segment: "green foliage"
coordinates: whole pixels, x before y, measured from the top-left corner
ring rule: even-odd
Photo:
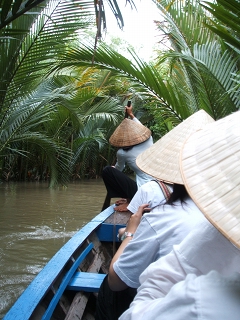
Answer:
[[[33,1],[15,0],[1,0],[0,44],[1,64],[0,87],[0,172],[3,180],[15,179],[19,180],[32,179],[41,180],[48,179],[52,188],[59,183],[65,184],[71,179],[99,176],[105,164],[114,164],[116,151],[108,144],[109,137],[123,118],[123,107],[129,99],[132,99],[135,115],[153,131],[154,140],[158,139],[197,110],[204,109],[216,120],[239,109],[239,19],[238,0],[216,0],[216,3],[193,0],[184,1],[176,0],[166,0],[156,1],[156,9],[161,11],[162,19],[156,23],[166,45],[159,53],[158,59],[153,63],[147,63],[138,57],[131,46],[125,45],[128,49],[128,55],[118,48],[125,46],[115,38],[111,46],[100,42],[96,48],[96,39],[86,41],[86,30],[97,25],[97,41],[106,24],[106,19],[103,7],[98,7],[96,1],[70,0]],[[116,0],[108,1],[119,22],[121,28],[124,23]],[[134,6],[134,2],[129,0],[130,4]]]
[[[238,65],[238,58],[233,51],[228,48],[222,38],[218,37],[207,25],[211,20],[209,14],[198,1],[192,0],[190,1],[161,1],[158,6],[164,16],[163,20],[158,22],[159,30],[169,38],[169,45],[171,49],[159,54],[158,65],[169,63],[169,78],[175,88],[176,94],[179,94],[179,110],[184,101],[193,112],[200,109],[206,110],[214,119],[218,119],[226,115],[239,109],[239,90],[233,90],[236,86],[236,79],[239,68]]]
[[[240,4],[239,0],[217,0],[216,3],[206,1],[201,5],[205,8],[213,15],[211,22],[212,24],[207,23],[208,28],[218,35],[223,39],[233,48],[239,50],[240,48]]]
[[[35,173],[34,178],[38,179],[40,170],[42,175],[50,171],[50,187],[60,183],[66,184],[71,172],[73,155],[66,142],[67,133],[65,125],[70,117],[77,129],[82,124],[74,107],[68,105],[71,98],[70,92],[75,90],[75,82],[71,81],[67,82],[63,77],[46,79],[49,66],[56,58],[59,50],[64,47],[66,39],[71,40],[78,38],[77,30],[89,27],[93,16],[91,9],[94,5],[91,1],[83,3],[82,1],[49,1],[42,7],[37,7],[29,11],[27,15],[21,15],[12,19],[11,23],[0,30],[1,52],[0,111],[0,139],[1,143],[0,156],[2,167],[2,173],[6,180],[11,177],[18,179],[26,179],[30,171]],[[11,10],[13,16],[20,8],[20,1],[7,4],[4,0],[4,9],[2,6],[2,13]],[[63,108],[68,111],[58,123],[52,121],[55,113]],[[45,169],[39,169],[44,164]],[[23,170],[24,166],[28,169]]]
[[[13,21],[27,12],[29,13],[29,11],[33,8],[35,8],[35,11],[39,9],[41,3],[45,4],[48,2],[45,0],[6,0],[2,0],[0,3],[1,7],[0,24],[0,30],[8,25]]]

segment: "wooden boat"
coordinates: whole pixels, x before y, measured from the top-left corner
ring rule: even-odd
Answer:
[[[62,319],[68,320],[78,319],[89,320],[94,319],[97,293],[102,282],[107,273],[112,258],[120,242],[117,237],[118,229],[125,226],[130,216],[130,212],[120,213],[113,210],[114,204],[100,213],[73,236],[52,258],[34,279],[10,309],[3,319],[6,320],[15,320],[40,319],[44,320],[51,319],[61,320]]]

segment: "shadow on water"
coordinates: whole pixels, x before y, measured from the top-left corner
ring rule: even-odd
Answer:
[[[100,212],[106,193],[105,187],[101,179],[88,180],[70,183],[67,188],[61,187],[54,190],[49,189],[46,183],[33,182],[0,184],[0,265],[1,269],[0,282],[0,318],[1,320],[8,310],[35,276],[46,264],[55,253],[84,225]]]

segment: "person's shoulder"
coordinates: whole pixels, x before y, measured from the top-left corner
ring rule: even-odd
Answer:
[[[197,205],[195,203],[191,198],[191,197],[188,196],[184,201],[186,208],[184,209],[196,212],[201,212]]]
[[[132,121],[142,124],[139,119],[138,119],[134,116],[135,117],[131,119]]]
[[[142,185],[141,188],[148,189],[148,188],[158,186],[158,185],[157,181],[153,178],[154,179],[150,180]]]
[[[172,191],[172,186],[168,184],[157,180],[152,177],[152,179],[143,184],[140,188],[145,191],[154,190],[161,191],[162,194],[162,189],[161,184],[165,184],[169,190],[170,191]]]
[[[146,140],[141,144],[145,144],[144,143],[149,145],[153,145],[153,139],[151,135],[147,140]]]
[[[126,154],[125,153],[123,149],[121,148],[120,147],[117,151],[117,156],[122,155]]]
[[[157,181],[153,180],[150,180],[146,182],[139,187],[139,190],[144,193],[150,193],[154,191],[157,192],[155,191],[161,190],[159,186]]]

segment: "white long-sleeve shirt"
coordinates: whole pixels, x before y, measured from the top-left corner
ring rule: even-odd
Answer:
[[[229,276],[221,276],[217,271],[212,271],[206,275],[198,276],[192,274],[188,274],[185,280],[177,283],[172,287],[167,295],[163,298],[153,299],[150,304],[149,301],[141,302],[139,303],[144,304],[144,309],[138,309],[136,305],[132,313],[127,312],[122,315],[120,319],[143,320],[226,320],[239,320],[240,316],[240,273],[234,273]]]
[[[138,188],[145,183],[153,179],[154,178],[150,176],[143,172],[136,164],[136,160],[137,156],[147,149],[152,145],[153,145],[153,140],[151,135],[150,138],[143,142],[137,145],[134,145],[131,149],[126,151],[121,148],[117,151],[117,163],[115,164],[115,168],[121,171],[124,169],[126,164],[130,167],[130,169],[134,171],[136,175],[136,181]],[[135,117],[131,120],[141,124],[141,122]]]
[[[146,313],[146,304],[150,309],[150,305],[154,305],[156,299],[164,298],[175,284],[186,279],[187,274],[193,274],[197,276],[205,275],[212,270],[217,270],[221,275],[228,276],[236,272],[240,272],[240,250],[237,248],[228,240],[205,218],[202,222],[197,225],[179,245],[173,246],[172,252],[153,263],[140,275],[140,286],[137,294],[129,309],[119,318],[123,320],[135,319],[138,320],[142,318],[136,316]],[[152,318],[143,317],[144,320]]]
[[[182,205],[180,201],[176,201],[174,205],[165,205],[156,207],[150,212],[144,214],[131,242],[130,240],[120,257],[113,265],[114,270],[121,280],[126,283],[129,287],[138,288],[140,284],[139,279],[140,274],[153,262],[169,253],[172,249],[173,245],[180,244],[183,239],[188,235],[195,226],[205,219],[202,213],[189,196]],[[163,200],[164,196],[158,198]]]

